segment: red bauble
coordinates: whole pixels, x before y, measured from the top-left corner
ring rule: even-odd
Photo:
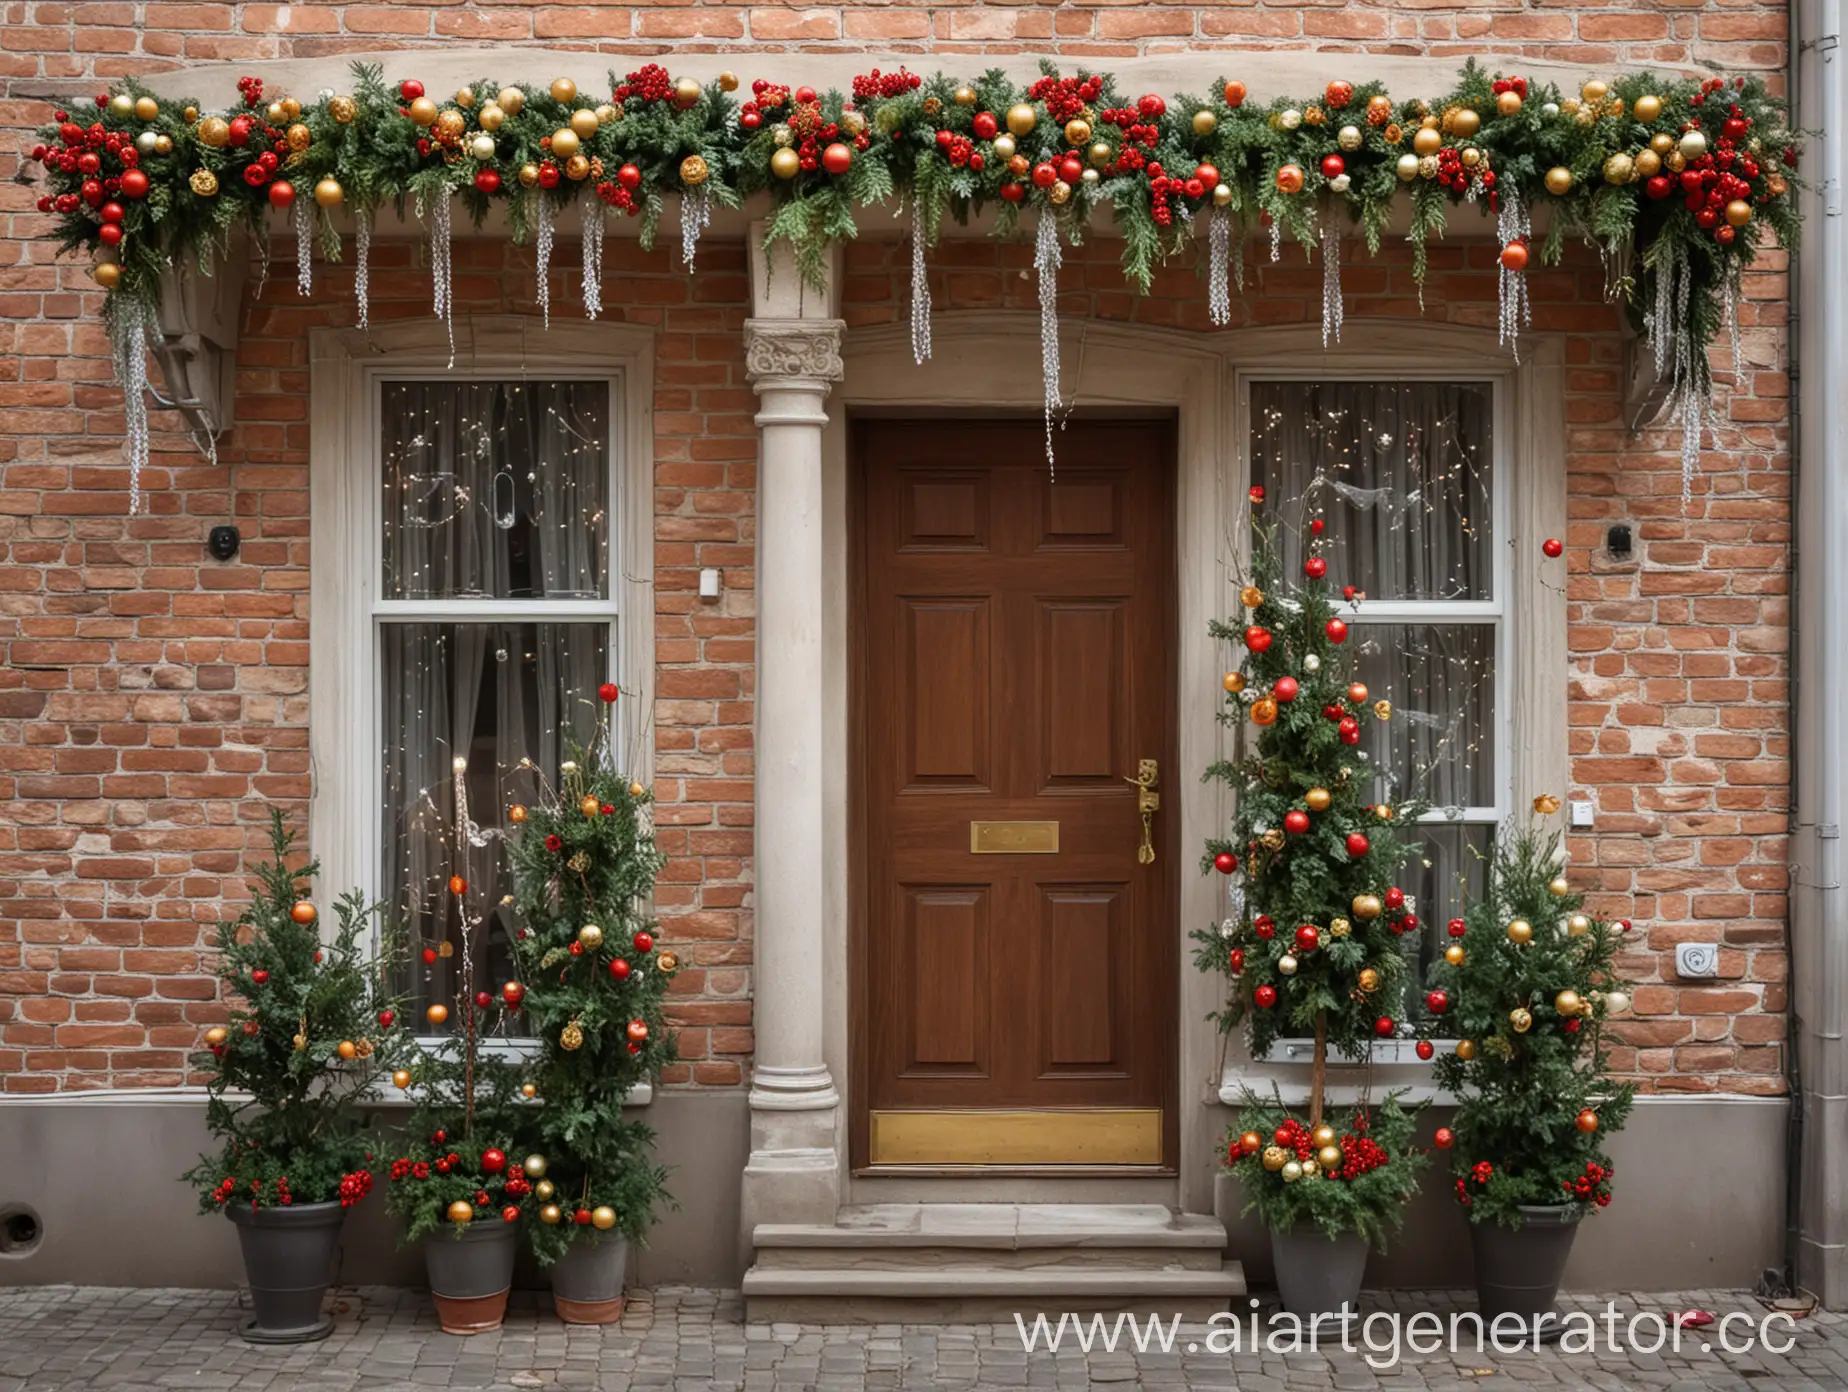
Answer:
[[[1454,1134],[1449,1128],[1438,1128],[1433,1137],[1435,1146],[1439,1149],[1450,1149],[1454,1143]]]
[[[1354,90],[1352,84],[1344,80],[1336,80],[1329,83],[1325,90],[1325,101],[1330,108],[1339,109],[1346,107],[1353,100]]]
[[[1242,948],[1233,948],[1229,955],[1229,963],[1231,971],[1235,974],[1242,972],[1244,965],[1244,952]]]
[[[256,969],[251,974],[251,978],[254,984],[259,985],[266,984],[271,974],[266,970],[262,969]]]
[[[1022,201],[1025,193],[1024,186],[1018,183],[1010,182],[1003,185],[1001,189],[1001,195],[1004,201],[1015,203]]]
[[[562,176],[557,165],[548,159],[541,163],[539,170],[539,183],[542,188],[549,189],[556,188]]]
[[[1032,181],[1037,187],[1048,188],[1058,181],[1058,173],[1055,167],[1049,162],[1042,162],[1034,166],[1032,173]]]
[[[795,101],[799,103],[811,103],[817,101],[817,94],[814,88],[804,85],[796,88],[793,94]]]
[[[980,140],[992,140],[997,136],[999,128],[997,120],[993,114],[987,112],[977,113],[972,122],[973,134]]]
[[[1296,930],[1295,939],[1299,950],[1306,952],[1315,950],[1319,943],[1319,930],[1314,924],[1303,924]]]
[[[1428,1061],[1434,1056],[1434,1047],[1429,1040],[1419,1040],[1414,1048],[1418,1059]]]
[[[148,194],[150,186],[148,175],[138,168],[132,168],[124,171],[120,178],[119,188],[124,197],[137,200],[143,198]]]
[[[849,146],[839,141],[826,146],[822,154],[822,163],[825,170],[832,175],[840,175],[846,173],[852,163],[853,153]]]
[[[1305,574],[1312,579],[1321,579],[1326,575],[1328,567],[1325,559],[1318,556],[1312,556],[1305,561],[1304,566]]]
[[[1275,932],[1275,923],[1268,915],[1260,915],[1254,922],[1254,930],[1261,939],[1267,940],[1273,937]]]
[[[1563,543],[1557,538],[1549,537],[1543,541],[1542,548],[1543,553],[1546,557],[1554,559],[1559,558],[1563,553]]]
[[[508,1007],[517,1007],[522,1002],[524,994],[524,987],[522,983],[513,979],[503,984],[501,991],[503,1000]]]
[[[477,1008],[485,1010],[493,1004],[492,994],[485,990],[480,990],[475,993],[474,1002]]]
[[[617,175],[617,182],[625,189],[633,190],[638,187],[642,181],[642,174],[638,167],[631,163],[626,163],[619,168]]]
[[[1433,1014],[1442,1014],[1447,1010],[1449,1003],[1448,993],[1440,988],[1427,993],[1425,1003],[1428,1011]]]
[[[503,1221],[509,1223],[517,1222],[521,1215],[521,1209],[516,1205],[509,1204],[503,1208],[502,1213]]]
[[[590,1210],[583,1208],[579,1208],[574,1213],[573,1220],[576,1225],[587,1226],[592,1222],[592,1216]]]
[[[1382,1016],[1375,1020],[1374,1031],[1377,1036],[1383,1038],[1391,1037],[1395,1030],[1395,1023],[1389,1016]]]
[[[574,956],[582,956],[584,952],[584,944],[580,941],[572,941],[568,946],[569,953]]]
[[[123,229],[120,225],[112,223],[106,223],[98,228],[98,238],[104,245],[117,246],[122,242],[124,235]]]
[[[631,967],[627,960],[622,958],[613,958],[609,964],[609,972],[613,979],[620,981],[626,980],[631,974]]]
[[[1254,505],[1261,505],[1265,500],[1265,488],[1261,485],[1252,485],[1248,490],[1249,501]]]
[[[408,103],[422,97],[425,93],[425,87],[421,81],[414,79],[407,79],[401,82],[400,90],[401,100]]]
[[[125,215],[125,209],[117,202],[111,201],[103,204],[99,210],[100,216],[104,224],[121,223]]]
[[[272,207],[282,209],[289,207],[294,202],[295,192],[293,184],[288,181],[279,179],[270,184],[267,191],[268,200]]]
[[[1221,180],[1220,174],[1215,165],[1203,162],[1195,168],[1193,178],[1201,183],[1205,191],[1210,191],[1217,187]]]
[[[1298,809],[1293,809],[1286,813],[1283,819],[1283,826],[1285,831],[1294,835],[1300,835],[1306,833],[1310,828],[1310,819],[1307,813]]]
[[[1332,618],[1326,623],[1325,632],[1330,642],[1338,644],[1346,641],[1348,631],[1345,622],[1338,618]]]
[[[756,130],[762,125],[762,116],[758,111],[747,110],[742,112],[739,118],[740,125],[747,130]]]
[[[1346,848],[1350,857],[1358,858],[1367,854],[1370,846],[1368,839],[1362,832],[1352,832],[1346,836]]]
[[[1447,927],[1448,935],[1454,938],[1460,938],[1466,935],[1467,929],[1466,921],[1460,917],[1449,920]]]
[[[1359,725],[1357,720],[1350,716],[1341,718],[1338,725],[1338,735],[1342,742],[1348,744],[1357,744],[1359,740]]]
[[[616,684],[606,682],[598,687],[598,697],[607,704],[612,704],[618,700],[620,692]]]
[[[395,1012],[389,1009],[378,1012],[378,1023],[383,1030],[391,1028],[395,1020]]]
[[[1296,679],[1287,675],[1277,679],[1271,689],[1271,695],[1276,701],[1286,703],[1294,700],[1299,693],[1299,685]]]
[[[1271,633],[1261,626],[1253,625],[1247,627],[1244,633],[1244,640],[1247,647],[1252,653],[1263,653],[1271,646],[1273,639]]]
[[[1332,153],[1322,156],[1320,163],[1320,169],[1324,178],[1332,180],[1345,172],[1345,162],[1341,155]]]
[[[1081,181],[1084,167],[1083,163],[1076,155],[1068,154],[1061,162],[1059,166],[1059,178],[1070,185]]]
[[[633,940],[634,947],[637,952],[645,954],[654,948],[654,940],[651,934],[644,931],[635,934]]]
[[[427,947],[422,950],[422,957],[425,964],[428,965],[434,964],[438,959],[438,953],[436,949]]]
[[[506,1168],[507,1158],[504,1152],[498,1149],[490,1148],[482,1153],[480,1166],[485,1173],[493,1174],[501,1172]]]
[[[1403,890],[1395,886],[1388,888],[1383,897],[1385,908],[1390,911],[1397,912],[1403,909],[1405,902],[1405,896]]]
[[[1653,200],[1660,200],[1668,198],[1673,193],[1673,181],[1664,175],[1656,175],[1646,181],[1645,190],[1648,197]]]
[[[1254,993],[1254,1002],[1258,1007],[1268,1009],[1275,1005],[1277,998],[1277,991],[1272,985],[1265,984],[1257,987]]]
[[[501,186],[501,178],[498,172],[492,169],[484,169],[477,172],[474,177],[473,183],[476,190],[484,194],[491,195],[497,192]]]
[[[1221,851],[1214,856],[1214,868],[1223,874],[1230,874],[1237,869],[1238,862],[1235,855],[1227,851]]]

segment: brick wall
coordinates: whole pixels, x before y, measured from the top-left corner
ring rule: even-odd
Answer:
[[[318,271],[316,299],[300,302],[285,264],[248,312],[235,430],[209,470],[174,433],[158,438],[149,516],[127,519],[121,405],[83,268],[52,263],[27,187],[0,181],[0,759],[0,1089],[15,1092],[181,1082],[185,1051],[219,1010],[199,958],[223,899],[241,895],[261,801],[303,811],[307,774],[306,328],[351,321],[350,271]],[[1574,871],[1602,911],[1647,925],[1627,967],[1642,982],[1618,1060],[1658,1090],[1780,1092],[1785,993],[1789,499],[1785,264],[1776,254],[1747,283],[1741,380],[1719,399],[1720,437],[1685,515],[1670,432],[1628,436],[1619,418],[1620,341],[1594,257],[1534,276],[1536,328],[1569,334],[1571,743],[1574,789],[1599,801],[1599,833],[1572,841]],[[1694,0],[1610,4],[1500,0],[1198,5],[629,6],[0,3],[0,177],[15,173],[19,135],[111,77],[183,65],[458,42],[531,42],[635,54],[735,48],[747,79],[761,50],[878,48],[942,53],[1049,51],[1075,58],[1260,46],[1620,63],[1706,59],[1774,74],[1785,61],[1783,4]],[[691,962],[675,983],[683,1056],[670,1085],[736,1086],[749,1051],[753,427],[740,351],[746,292],[740,247],[708,244],[696,280],[613,240],[604,297],[610,313],[657,327],[656,484],[659,824],[670,861],[659,892],[666,936]],[[1190,267],[1166,271],[1146,301],[1127,293],[1108,250],[1069,256],[1064,312],[1206,330],[1204,297]],[[950,243],[932,271],[939,307],[1032,306],[1024,247]],[[531,252],[485,241],[458,247],[458,312],[531,312]],[[1490,247],[1455,241],[1434,249],[1428,315],[1494,323]],[[849,322],[890,320],[903,302],[902,246],[863,242],[847,249]],[[1407,259],[1392,248],[1380,260],[1347,259],[1348,323],[1417,314]],[[1250,322],[1310,320],[1319,312],[1320,270],[1255,264],[1237,313]],[[411,246],[379,245],[375,314],[425,314],[429,285]],[[1674,985],[1671,944],[1688,938],[1721,942],[1722,985]],[[1638,564],[1614,568],[1596,557],[1607,520],[1638,522]],[[229,516],[246,532],[244,552],[230,567],[204,560],[204,533]],[[728,602],[716,613],[691,598],[699,566],[726,569]]]

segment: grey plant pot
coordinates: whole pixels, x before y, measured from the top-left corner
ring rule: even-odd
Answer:
[[[1510,1229],[1489,1221],[1469,1224],[1480,1310],[1485,1323],[1503,1314],[1517,1314],[1533,1330],[1537,1316],[1556,1313],[1555,1300],[1584,1209],[1582,1205],[1521,1206],[1521,1227]],[[1562,1333],[1556,1320],[1537,1329],[1542,1340]]]
[[[1359,1297],[1369,1248],[1367,1240],[1358,1233],[1345,1233],[1332,1240],[1315,1225],[1307,1223],[1286,1231],[1272,1230],[1271,1237],[1275,1273],[1284,1310],[1303,1319],[1318,1314],[1339,1315],[1344,1304],[1350,1312],[1358,1312]]]
[[[518,1245],[518,1225],[491,1218],[470,1223],[457,1232],[449,1224],[424,1238],[427,1277],[442,1327],[446,1332],[463,1335],[498,1329],[504,1318]]]
[[[255,1317],[240,1331],[248,1342],[267,1344],[303,1343],[326,1338],[335,1322],[322,1313],[323,1300],[330,1281],[346,1210],[338,1201],[251,1209],[248,1205],[234,1203],[224,1210],[237,1229]]]
[[[576,1237],[565,1254],[552,1266],[550,1274],[556,1312],[562,1321],[575,1324],[612,1324],[621,1318],[629,1248],[627,1238],[613,1232],[594,1242],[583,1236]]]

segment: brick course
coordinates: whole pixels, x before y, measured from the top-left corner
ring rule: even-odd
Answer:
[[[200,957],[223,900],[241,897],[264,801],[302,817],[307,793],[307,328],[352,322],[350,264],[317,269],[314,299],[296,297],[287,246],[246,313],[235,428],[213,470],[159,417],[149,515],[127,518],[120,393],[112,385],[96,295],[80,265],[53,262],[27,188],[0,180],[0,843],[0,1088],[13,1093],[182,1082],[186,1050],[221,1009]],[[1747,280],[1739,379],[1719,396],[1719,446],[1706,449],[1692,507],[1683,514],[1673,430],[1628,434],[1621,420],[1622,341],[1596,257],[1576,252],[1565,267],[1532,273],[1536,328],[1568,335],[1570,712],[1573,792],[1598,801],[1598,832],[1571,840],[1574,874],[1601,912],[1637,919],[1635,1019],[1618,1026],[1617,1062],[1654,1090],[1782,1092],[1786,999],[1789,575],[1788,268],[1774,253]],[[897,49],[924,71],[1024,49],[1084,61],[1188,49],[1317,48],[1354,74],[1368,52],[1604,63],[1711,61],[1776,76],[1785,60],[1785,6],[1773,3],[1367,0],[1314,4],[805,6],[0,3],[0,177],[17,171],[16,139],[110,78],[178,66],[473,41],[552,44],[630,55],[735,49],[747,79],[762,51]],[[749,1054],[755,404],[741,361],[747,294],[742,247],[709,241],[690,280],[668,258],[612,239],[604,295],[608,315],[657,328],[655,471],[658,825],[670,861],[658,891],[665,936],[689,963],[674,984],[683,1058],[669,1086],[738,1086]],[[1068,253],[1063,313],[1208,332],[1204,296],[1191,265],[1164,269],[1146,300],[1125,289],[1109,246]],[[1025,246],[946,243],[931,271],[938,307],[1034,307]],[[531,249],[474,240],[457,244],[458,313],[531,313]],[[1494,324],[1493,248],[1468,238],[1434,246],[1426,316]],[[1348,256],[1348,339],[1420,313],[1407,256],[1393,245],[1377,260]],[[1314,322],[1321,270],[1253,255],[1237,323]],[[846,249],[848,322],[888,322],[904,311],[905,246],[864,241]],[[375,249],[374,314],[427,314],[429,284],[418,247],[382,240]],[[1720,983],[1684,986],[1673,975],[1674,942],[1720,943]],[[247,537],[232,565],[205,558],[205,532],[232,518]],[[1636,562],[1616,565],[1599,548],[1614,520],[1637,525]],[[715,610],[693,598],[702,565],[725,570],[727,601]],[[560,245],[555,310],[567,314],[574,249]]]

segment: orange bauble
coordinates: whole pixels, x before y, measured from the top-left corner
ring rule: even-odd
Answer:
[[[468,887],[466,879],[459,875],[453,875],[449,878],[448,885],[449,890],[452,895],[461,895],[465,893]]]
[[[431,1024],[440,1025],[446,1022],[449,1012],[445,1005],[439,1003],[430,1005],[426,1012],[426,1017]]]
[[[639,1043],[645,1041],[648,1037],[649,1030],[645,1021],[636,1018],[627,1025],[627,1033],[630,1040]]]
[[[1363,704],[1368,698],[1369,690],[1365,683],[1355,682],[1348,687],[1348,695],[1351,702],[1356,705]]]
[[[1246,1131],[1240,1138],[1239,1146],[1243,1153],[1249,1155],[1258,1153],[1262,1149],[1263,1143],[1262,1138],[1257,1131]]]
[[[600,806],[599,800],[593,796],[586,795],[580,802],[580,812],[587,817],[593,817],[599,814]]]
[[[1251,718],[1254,724],[1265,726],[1273,724],[1278,716],[1277,702],[1266,696],[1253,703],[1251,710]]]
[[[1304,174],[1301,168],[1294,164],[1285,164],[1278,169],[1275,182],[1279,191],[1288,194],[1295,194],[1302,190],[1304,183]]]
[[[522,805],[517,804],[510,807],[508,815],[509,821],[515,824],[522,824],[527,818],[527,809]]]
[[[295,902],[290,911],[291,918],[297,925],[306,925],[312,923],[317,916],[317,911],[313,903],[305,900]]]
[[[1576,1119],[1576,1127],[1581,1133],[1590,1134],[1596,1131],[1599,1126],[1599,1120],[1597,1114],[1589,1108],[1580,1112]]]
[[[1226,105],[1231,108],[1238,108],[1246,98],[1247,90],[1243,82],[1236,80],[1231,80],[1226,83],[1223,90],[1223,94]]]
[[[1499,258],[1501,266],[1511,271],[1521,271],[1526,268],[1529,258],[1529,251],[1527,245],[1518,241],[1511,241],[1502,248]]]
[[[337,1051],[340,1057],[345,1060],[351,1060],[357,1057],[357,1047],[353,1041],[343,1040],[337,1045]]]

